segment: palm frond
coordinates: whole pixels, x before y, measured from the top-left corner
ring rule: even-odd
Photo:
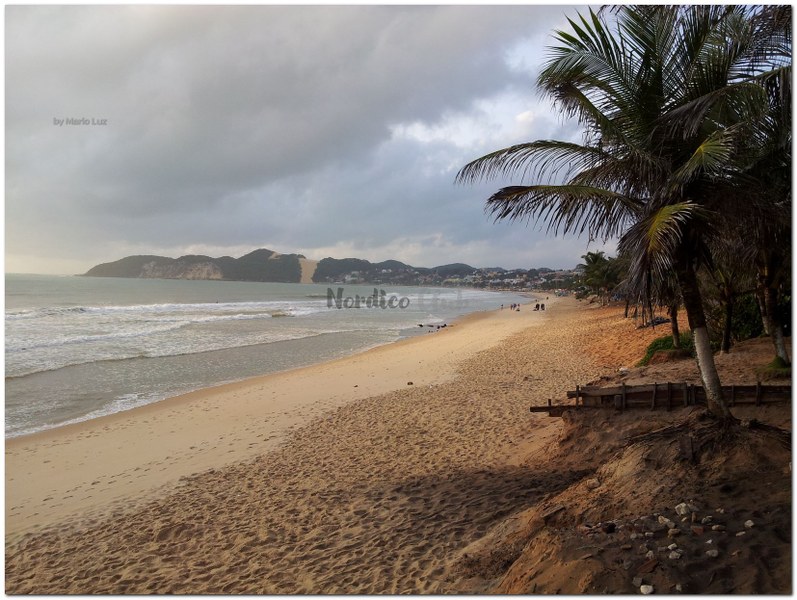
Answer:
[[[566,184],[555,185],[510,186],[503,188],[488,198],[485,207],[486,212],[493,215],[496,221],[506,219],[511,220],[542,221],[547,223],[547,231],[556,234],[588,234],[591,239],[601,238],[605,240],[619,235],[632,219],[638,201],[613,191],[589,186]]]
[[[638,287],[643,297],[649,300],[652,289],[653,282],[669,278],[671,274],[686,237],[708,216],[707,210],[692,202],[685,201],[672,204],[665,204],[653,210],[630,226],[620,239],[617,251],[630,257],[629,279],[632,284]]]
[[[718,129],[707,137],[694,151],[687,161],[672,174],[671,185],[682,186],[701,175],[716,176],[727,171],[736,145],[735,128]]]
[[[493,152],[467,164],[458,173],[455,179],[456,183],[471,183],[519,173],[521,180],[528,176],[553,178],[564,172],[564,177],[569,177],[570,173],[590,166],[608,157],[607,153],[597,147],[553,140],[540,140],[533,142],[516,145]]]
[[[556,39],[560,45],[549,47],[550,59],[539,75],[537,82],[539,87],[551,94],[569,115],[578,117],[583,123],[588,123],[596,109],[604,115],[614,107],[623,106],[627,110],[633,110],[634,84],[632,71],[628,69],[627,54],[615,37],[609,33],[605,25],[597,14],[590,10],[589,18],[580,15],[580,24],[573,20],[568,19],[573,32],[556,31]],[[573,94],[574,88],[578,90],[579,94]]]

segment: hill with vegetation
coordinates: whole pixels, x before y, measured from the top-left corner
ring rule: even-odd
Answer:
[[[354,258],[339,259],[328,257],[316,262],[300,254],[282,254],[266,249],[258,249],[239,258],[227,256],[216,258],[203,255],[186,255],[175,259],[156,255],[137,255],[94,266],[83,276],[100,277],[148,278],[334,284],[453,286],[464,286],[483,289],[546,290],[571,289],[579,279],[571,270],[556,271],[546,268],[520,269],[507,270],[501,267],[475,267],[460,262],[432,267],[416,267],[393,259],[374,263],[364,259]]]
[[[429,279],[445,279],[451,277],[467,277],[481,270],[466,264],[460,263],[439,266],[431,268],[411,266],[396,260],[391,260],[375,263],[362,259],[350,258],[341,259],[325,258],[319,262],[313,277],[313,281],[318,283],[348,281],[355,280],[361,282],[386,282],[398,284],[414,284],[422,281],[427,283]]]
[[[364,259],[352,258],[337,259],[329,257],[317,262],[309,260],[300,254],[282,254],[266,249],[258,249],[239,258],[225,256],[216,258],[203,255],[187,255],[175,258],[153,255],[136,255],[97,265],[83,275],[94,277],[155,278],[168,279],[200,279],[271,282],[357,283],[402,284],[406,285],[439,283],[449,278],[465,278],[486,270],[461,263],[449,264],[431,268],[412,266],[396,260],[390,260],[374,263]],[[490,269],[503,274],[507,272],[503,268]]]
[[[300,282],[302,271],[300,261],[305,256],[296,254],[280,254],[268,249],[258,249],[239,258],[227,256],[217,258],[201,255],[186,255],[176,259],[152,255],[143,255],[131,256],[112,262],[100,264],[90,269],[84,276],[101,277],[153,278],[166,279],[200,279],[269,282]]]

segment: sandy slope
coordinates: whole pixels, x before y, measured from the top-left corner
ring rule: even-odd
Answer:
[[[301,276],[300,283],[313,283],[312,278],[315,272],[318,262],[319,261],[304,258],[300,258]]]
[[[528,510],[516,512],[461,552],[457,567],[462,591],[519,594],[638,594],[642,585],[652,586],[656,594],[789,594],[792,589],[792,503],[791,404],[777,403],[764,406],[737,406],[731,410],[742,423],[725,428],[698,407],[650,411],[572,411],[565,413],[551,443],[520,448],[516,457],[518,465],[546,465],[574,483],[555,490]],[[618,308],[591,309],[591,327],[582,345],[587,354],[608,370],[599,380],[609,385],[674,381],[700,382],[694,359],[687,359],[617,372],[616,367],[633,365],[651,338],[663,333],[635,329]],[[729,354],[718,354],[715,359],[724,384],[748,384],[756,381],[758,368],[771,362],[774,351],[771,341],[762,337],[735,345]],[[685,458],[682,442],[690,438],[694,457]],[[677,505],[689,501],[687,515],[677,514]],[[661,517],[673,521],[674,525],[661,525]],[[788,385],[789,379],[766,382]]]

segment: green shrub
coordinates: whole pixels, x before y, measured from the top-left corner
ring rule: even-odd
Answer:
[[[673,350],[673,340],[672,335],[667,335],[653,340],[649,345],[644,356],[636,366],[647,366],[655,352],[663,350]],[[681,348],[689,353],[690,356],[694,356],[694,350],[691,333],[686,331],[680,335]]]
[[[781,357],[775,357],[767,366],[756,368],[756,373],[761,381],[765,381],[774,379],[791,378],[791,366],[786,363]]]

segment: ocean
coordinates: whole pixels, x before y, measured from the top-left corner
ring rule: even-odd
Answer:
[[[5,436],[14,437],[127,410],[193,390],[329,360],[414,335],[426,334],[462,315],[528,300],[515,294],[466,289],[336,284],[299,284],[106,278],[6,274],[5,351]]]

